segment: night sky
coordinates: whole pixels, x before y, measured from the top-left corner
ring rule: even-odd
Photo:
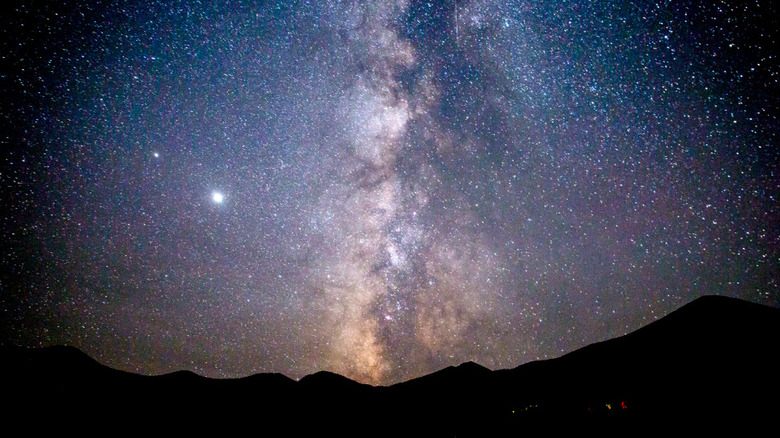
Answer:
[[[556,357],[587,344],[628,333],[705,294],[721,294],[780,307],[780,221],[778,8],[772,2],[626,1],[217,1],[13,1],[2,6],[0,49],[0,344],[31,346],[72,344],[108,366],[149,375],[188,369],[213,378],[277,371],[295,379],[324,368],[368,384],[391,384],[470,360],[494,369],[514,367],[531,360]]]

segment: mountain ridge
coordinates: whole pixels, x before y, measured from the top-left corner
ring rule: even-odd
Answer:
[[[264,421],[294,424],[305,434],[307,427],[329,427],[350,416],[349,429],[356,432],[389,418],[405,419],[386,430],[388,435],[403,432],[403,425],[417,423],[425,425],[419,433],[432,436],[479,435],[487,429],[496,432],[534,429],[566,417],[573,424],[615,425],[654,420],[657,425],[673,419],[733,421],[754,420],[777,410],[780,385],[756,370],[780,370],[780,359],[773,358],[780,329],[780,309],[725,297],[706,296],[698,299],[627,335],[589,345],[554,359],[530,362],[514,368],[493,371],[472,361],[448,367],[430,374],[388,386],[369,386],[325,370],[311,374],[296,381],[278,373],[260,373],[237,379],[210,379],[185,370],[158,376],[143,376],[107,368],[74,347],[54,347],[32,350],[15,347],[0,347],[0,374],[7,399],[19,400],[23,406],[39,404],[41,399],[65,406],[64,412],[83,407],[102,413],[104,421],[121,421],[128,412],[136,417],[148,411],[157,419],[196,415],[199,419],[259,417]],[[309,419],[306,426],[294,420],[300,416]],[[10,410],[22,418],[26,410]]]

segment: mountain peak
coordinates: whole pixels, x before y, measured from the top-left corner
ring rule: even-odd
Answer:
[[[299,380],[299,384],[310,386],[330,387],[361,386],[363,385],[359,383],[341,375],[327,371],[318,371],[318,372],[311,374],[305,376]]]
[[[486,372],[490,372],[490,369],[487,368],[473,361],[467,361],[457,366],[456,368],[462,371],[475,372],[480,372],[478,373]]]

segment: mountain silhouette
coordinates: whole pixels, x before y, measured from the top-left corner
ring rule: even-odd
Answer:
[[[728,297],[708,296],[698,299],[660,319],[625,336],[587,346],[558,358],[528,363],[513,369],[492,371],[472,361],[387,387],[372,387],[324,370],[296,381],[279,374],[259,374],[239,379],[211,379],[186,371],[151,377],[115,370],[102,365],[74,347],[57,346],[39,349],[0,346],[0,375],[3,391],[2,424],[64,424],[97,431],[118,426],[141,431],[153,423],[180,430],[204,431],[204,427],[251,425],[262,435],[276,430],[288,435],[327,434],[385,436],[485,436],[550,431],[634,431],[639,430],[661,432],[670,427],[715,428],[724,425],[769,425],[780,408],[777,373],[780,363],[776,353],[780,331],[780,310]]]
[[[707,296],[698,299],[663,318],[625,336],[587,346],[556,359],[525,364],[514,369],[495,372],[497,381],[522,393],[514,402],[515,420],[543,421],[563,415],[586,422],[611,418],[617,424],[628,422],[660,425],[684,422],[688,424],[710,424],[765,421],[777,412],[779,386],[772,370],[778,369],[780,360],[775,353],[780,333],[780,310],[727,297]]]

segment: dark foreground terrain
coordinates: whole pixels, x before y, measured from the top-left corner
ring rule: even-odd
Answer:
[[[612,434],[663,433],[682,426],[691,429],[775,427],[780,414],[779,389],[780,310],[730,298],[710,296],[700,298],[650,325],[625,336],[585,347],[557,359],[529,363],[510,370],[491,371],[475,363],[467,363],[389,387],[370,387],[327,372],[312,374],[297,382],[279,374],[261,374],[234,380],[207,379],[186,371],[151,378],[106,368],[73,347],[53,347],[42,349],[0,348],[1,428],[23,428],[28,431],[71,430],[94,433],[174,431],[247,430],[254,436],[336,435],[383,436],[522,436],[539,432],[552,433],[597,430]]]

